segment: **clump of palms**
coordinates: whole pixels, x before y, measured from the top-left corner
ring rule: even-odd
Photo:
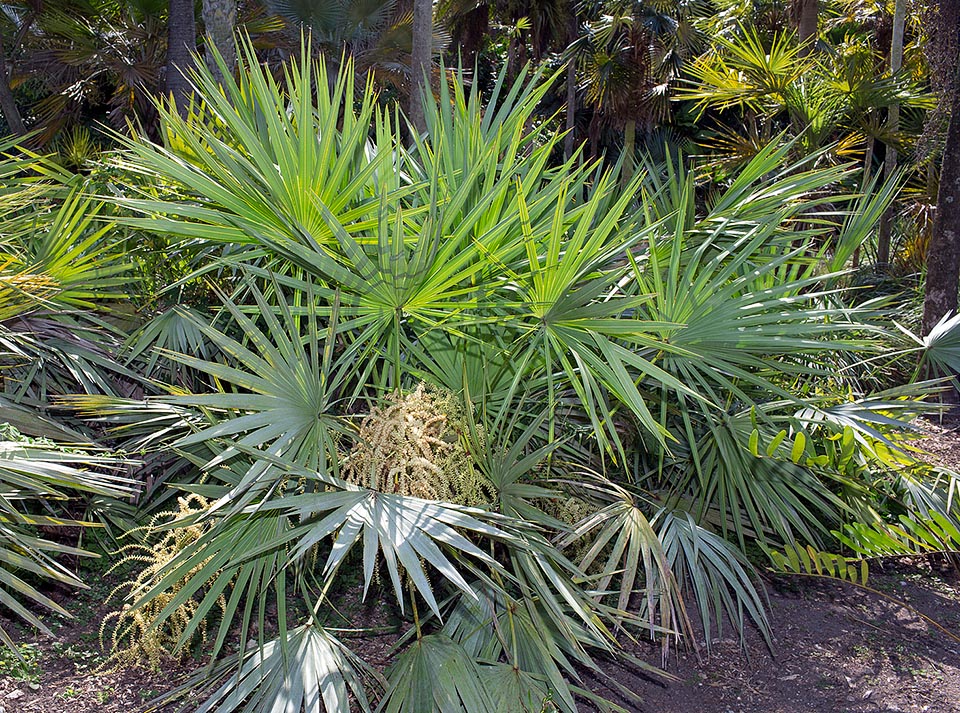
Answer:
[[[70,612],[44,593],[44,583],[55,582],[78,588],[85,585],[62,558],[92,555],[65,535],[70,529],[90,526],[89,516],[99,517],[105,505],[135,494],[134,482],[123,476],[126,463],[101,447],[76,422],[62,419],[53,402],[58,396],[83,390],[102,391],[122,369],[109,355],[110,334],[96,319],[78,311],[117,296],[127,264],[108,244],[105,236],[111,227],[97,225],[98,206],[65,184],[72,177],[47,162],[17,152],[12,140],[0,141],[0,176],[4,181],[0,196],[0,365],[3,371],[0,398],[0,525],[4,540],[0,552],[0,603],[18,618],[48,634],[48,626],[32,608],[38,606],[67,617]],[[17,651],[8,632],[0,627],[0,642]]]
[[[163,600],[153,625],[160,628],[189,602],[195,615],[180,630],[177,647],[187,646],[213,611],[221,612],[210,647],[215,663],[191,683],[208,691],[202,711],[258,710],[278,702],[345,711],[380,698],[380,711],[577,709],[578,696],[614,710],[582,685],[583,670],[603,677],[602,656],[628,658],[619,641],[625,635],[688,639],[694,613],[708,631],[727,615],[740,631],[752,623],[769,635],[763,600],[744,552],[754,544],[769,551],[798,543],[837,549],[842,526],[855,522],[881,534],[885,522],[875,506],[886,496],[872,475],[889,468],[890,435],[924,407],[925,383],[877,396],[849,367],[880,356],[887,334],[875,305],[847,305],[837,271],[871,229],[858,215],[879,215],[875,197],[823,195],[852,174],[850,167],[789,161],[790,147],[765,147],[702,207],[692,176],[675,167],[625,180],[590,162],[552,165],[560,137],[530,119],[550,80],[525,76],[513,87],[498,83],[488,106],[454,82],[427,109],[428,133],[405,145],[397,116],[379,109],[370,84],[358,89],[349,66],[333,78],[305,52],[277,82],[243,44],[244,70],[220,87],[202,66],[193,78],[205,112],[187,119],[161,107],[165,144],[129,139],[116,167],[171,194],[144,190],[115,200],[134,215],[124,222],[192,242],[219,269],[222,309],[212,320],[195,311],[178,315],[207,345],[203,355],[166,350],[158,358],[192,372],[191,388],[171,385],[143,402],[99,399],[98,407],[130,426],[147,413],[165,434],[148,448],[178,448],[192,479],[179,484],[210,502],[182,524],[204,528],[196,541],[152,573],[152,587],[133,604],[140,612]],[[321,621],[346,570],[359,570],[363,594],[394,598],[409,624],[392,668],[371,672]],[[451,468],[463,482],[484,483],[467,499],[450,490],[398,487],[397,472],[430,476]],[[920,474],[904,483],[914,502],[938,503],[944,518],[956,519],[955,500],[941,498],[944,484]],[[429,455],[383,423],[398,418],[430,440]],[[555,516],[572,494],[588,509],[575,524]],[[240,655],[226,655],[224,643],[235,628],[242,632]],[[410,398],[421,398],[434,415],[404,413]],[[457,428],[446,430],[454,416],[429,393],[458,403]],[[380,438],[403,440],[403,448],[382,448]],[[298,620],[289,600],[309,614]],[[276,633],[261,625],[270,612]],[[255,621],[256,647],[246,649]],[[835,218],[844,202],[852,216]]]
[[[804,54],[790,31],[764,37],[754,25],[735,26],[728,36],[717,36],[709,51],[688,65],[688,85],[677,92],[680,97],[694,100],[701,115],[710,110],[714,126],[703,145],[727,163],[741,163],[756,155],[757,150],[783,132],[796,140],[797,154],[806,155],[828,148],[825,158],[840,162],[861,158],[871,174],[876,141],[905,148],[914,138],[904,132],[890,134],[879,112],[895,104],[914,111],[933,107],[932,98],[924,84],[926,70],[921,57],[912,54],[910,62],[893,76],[884,71],[884,56],[864,34],[847,34],[831,51]]]

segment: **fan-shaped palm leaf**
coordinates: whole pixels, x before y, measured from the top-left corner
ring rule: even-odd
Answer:
[[[113,497],[128,497],[135,492],[135,483],[110,471],[123,465],[120,460],[59,448],[52,444],[36,444],[19,441],[0,441],[0,602],[17,616],[45,633],[50,634],[48,627],[27,605],[38,604],[65,616],[71,616],[65,609],[40,591],[31,576],[37,576],[77,587],[84,587],[78,577],[55,559],[56,554],[91,556],[86,551],[37,536],[35,527],[80,526],[90,524],[49,514],[38,514],[33,504],[68,500],[82,493],[96,494]],[[0,641],[15,652],[16,647],[6,630],[0,627]]]
[[[242,342],[195,318],[188,317],[191,324],[226,356],[226,363],[185,354],[167,353],[177,362],[211,376],[221,385],[232,384],[235,390],[209,394],[170,396],[162,399],[174,405],[204,409],[214,420],[212,424],[180,440],[179,447],[186,447],[216,439],[236,438],[236,447],[267,447],[267,453],[283,454],[293,461],[324,470],[336,466],[336,434],[347,433],[347,427],[335,416],[334,405],[353,368],[351,352],[333,359],[334,321],[325,326],[320,321],[315,302],[309,299],[303,317],[296,316],[279,290],[275,306],[254,285],[249,291],[258,308],[259,320],[249,316],[235,303],[226,299],[226,308],[245,338]],[[227,459],[234,450],[228,449],[216,461]],[[306,338],[299,337],[301,328],[306,332]]]
[[[290,497],[269,505],[265,509],[280,509],[300,523],[284,536],[284,541],[295,543],[291,555],[295,559],[306,555],[313,546],[332,535],[333,545],[323,569],[324,576],[331,579],[350,550],[362,537],[364,586],[365,592],[373,579],[378,550],[382,552],[398,603],[404,608],[405,596],[400,576],[402,568],[431,609],[439,615],[439,606],[422,564],[428,564],[442,575],[445,581],[475,597],[459,568],[444,553],[444,548],[453,554],[460,567],[470,567],[462,555],[467,555],[495,570],[500,569],[496,561],[460,532],[467,533],[496,541],[512,541],[512,537],[497,526],[497,518],[479,510],[400,495],[362,489],[349,489],[341,492],[308,494]],[[265,548],[276,546],[274,542],[267,542]]]
[[[383,700],[378,708],[378,713],[492,713],[500,709],[494,707],[492,699],[482,683],[481,669],[462,647],[443,634],[434,634],[419,639],[400,656],[389,676],[387,689]]]
[[[345,71],[330,85],[324,64],[311,62],[307,51],[298,66],[289,69],[280,85],[259,62],[249,40],[242,43],[240,57],[247,65],[238,82],[227,77],[223,94],[207,69],[200,66],[195,81],[208,102],[203,114],[188,121],[171,112],[163,115],[172,143],[171,149],[117,137],[125,143],[132,157],[122,164],[126,170],[158,179],[161,186],[172,180],[192,200],[162,201],[148,196],[118,200],[124,205],[153,217],[128,221],[146,229],[214,241],[245,244],[262,239],[270,240],[290,257],[307,247],[318,250],[333,237],[319,206],[325,207],[345,225],[364,227],[363,218],[378,202],[374,195],[403,181],[391,161],[395,127],[390,128],[386,116],[378,134],[379,146],[368,141],[368,131],[374,115],[374,94],[369,84],[364,88],[357,112],[353,110],[354,85],[353,72]],[[313,86],[329,89],[314,94]]]
[[[51,216],[38,212],[34,215],[30,231],[18,239],[20,250],[14,254],[24,269],[34,274],[49,276],[57,290],[47,300],[72,308],[92,309],[95,301],[100,302],[121,300],[128,295],[122,288],[130,286],[132,278],[132,264],[108,237],[116,227],[112,224],[99,225],[101,205],[77,192],[66,198]]]
[[[238,666],[233,660],[220,670],[232,668],[237,669],[221,687],[200,704],[196,713],[231,713],[235,711],[273,713],[301,710],[332,713],[350,713],[354,701],[363,712],[371,710],[363,680],[363,674],[370,674],[364,665],[337,639],[314,622],[289,630],[284,639],[275,639],[245,653]],[[208,679],[204,676],[199,680],[205,684]]]

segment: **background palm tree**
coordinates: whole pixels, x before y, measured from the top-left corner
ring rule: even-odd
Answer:
[[[8,51],[18,52],[26,34],[35,20],[40,8],[39,3],[35,3],[24,9],[7,7],[5,12],[0,15],[0,109],[3,113],[4,121],[12,134],[21,135],[26,133],[20,110],[16,103],[12,90],[14,75],[13,77],[12,55],[8,56]]]
[[[903,59],[903,50],[906,15],[906,0],[897,0],[892,19],[893,25],[889,63],[890,75],[896,75],[901,68]],[[889,264],[890,258],[890,237],[893,214],[892,209],[883,219],[879,227],[877,255],[878,264],[884,266]],[[898,156],[898,149],[896,144],[892,142],[886,148],[884,164],[885,178],[889,180],[897,168]],[[899,131],[899,124],[900,107],[899,103],[892,103],[888,109],[887,125],[889,134],[895,136]]]
[[[775,36],[769,45],[751,28],[743,28],[743,34],[735,39],[718,39],[713,50],[690,65],[690,73],[696,82],[679,91],[683,97],[696,100],[701,111],[711,108],[720,111],[717,118],[724,123],[711,140],[717,148],[727,147],[732,160],[749,156],[758,145],[782,130],[799,139],[797,147],[803,154],[834,144],[836,161],[853,155],[862,155],[868,175],[872,169],[875,139],[903,142],[904,136],[891,136],[879,120],[878,111],[895,104],[905,107],[930,108],[933,101],[925,86],[914,77],[924,69],[915,66],[891,76],[881,74],[882,56],[861,42],[851,41],[830,54],[801,56],[800,49],[788,35]],[[738,120],[744,121],[749,128],[746,133],[725,128]]]
[[[191,0],[169,0],[167,26],[168,34],[166,68],[164,80],[164,93],[172,98],[180,112],[187,113],[189,98],[192,92],[190,85],[189,73],[194,64],[194,55],[196,51],[196,32],[195,3]]]
[[[656,127],[667,122],[671,112],[672,86],[685,62],[699,45],[699,38],[693,22],[700,7],[695,3],[675,3],[652,5],[640,2],[606,4],[597,19],[587,24],[585,35],[574,43],[571,49],[578,58],[581,74],[580,82],[584,100],[594,111],[589,130],[592,155],[599,156],[600,129],[605,124],[624,129],[623,151],[625,176],[629,177],[634,171],[637,129],[646,136]]]
[[[960,94],[957,90],[957,74],[960,70],[957,49],[960,44],[960,5],[947,1],[938,5],[936,57],[937,66],[954,79],[944,93],[949,99],[950,112],[937,200],[936,218],[928,252],[927,269],[922,327],[922,334],[931,334],[937,324],[957,309],[957,284],[960,279],[960,216],[957,202],[960,198],[960,154],[956,151],[960,137],[960,112],[958,108]]]
[[[27,3],[6,5],[6,14],[0,15],[0,30],[17,45],[14,49],[8,44],[9,66],[27,127],[38,131],[33,142],[46,144],[59,134],[88,123],[90,112],[101,111],[98,117],[120,129],[125,129],[128,120],[150,129],[155,122],[152,102],[159,92],[161,73],[166,51],[166,31],[163,20],[164,4],[155,2],[94,3],[79,0],[68,4]]]
[[[236,42],[235,35],[237,27],[237,0],[203,0],[202,7],[202,16],[207,42],[211,44],[217,48],[228,72],[233,72],[236,65]],[[221,71],[215,60],[215,55],[205,43],[205,56],[207,65],[215,76],[220,77]]]

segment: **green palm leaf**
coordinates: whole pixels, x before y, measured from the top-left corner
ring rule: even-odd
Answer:
[[[133,265],[124,251],[118,249],[110,237],[115,228],[113,224],[98,225],[103,206],[77,192],[66,198],[52,216],[37,214],[32,230],[20,239],[20,253],[16,256],[25,269],[34,274],[47,275],[53,282],[57,290],[50,300],[71,308],[93,309],[96,301],[118,301],[129,297],[125,289],[131,285]]]
[[[336,437],[349,431],[334,412],[339,393],[353,368],[350,351],[334,360],[331,349],[335,323],[321,325],[314,300],[309,301],[303,317],[295,315],[278,288],[276,305],[270,303],[260,290],[251,285],[250,293],[258,308],[259,320],[250,317],[235,303],[226,299],[226,308],[245,338],[242,342],[191,316],[185,316],[205,338],[226,356],[227,364],[185,354],[167,353],[175,361],[213,377],[218,385],[232,384],[235,390],[222,389],[219,393],[162,397],[161,402],[202,409],[214,420],[213,424],[179,440],[178,445],[185,448],[216,439],[237,439],[216,460],[221,461],[235,453],[234,448],[266,447],[268,453],[283,454],[295,462],[325,470],[336,465]],[[306,331],[306,339],[299,338],[301,327]]]
[[[538,713],[545,710],[554,697],[548,682],[542,677],[531,674],[505,663],[482,666],[481,671],[485,687],[490,693],[494,708],[498,713]]]
[[[597,584],[597,591],[607,592],[615,576],[620,580],[616,609],[627,613],[635,591],[643,592],[645,617],[650,636],[663,630],[686,634],[690,627],[678,582],[658,535],[636,500],[628,491],[611,483],[602,484],[612,502],[575,524],[572,530],[559,544],[564,547],[596,530],[589,547],[583,555],[580,566],[586,572],[596,562],[601,564],[601,576]]]
[[[482,682],[482,670],[460,645],[440,633],[420,638],[400,656],[389,675],[386,693],[378,709],[378,713],[491,713],[500,709],[494,707],[493,702]]]
[[[361,675],[368,672],[362,663],[337,639],[317,624],[307,624],[288,631],[285,639],[275,639],[246,653],[238,664],[230,662],[228,666],[237,670],[222,686],[200,704],[196,713],[231,713],[235,711],[270,713],[301,710],[334,713],[349,713],[355,704],[363,711],[371,710]]]
[[[299,66],[289,68],[279,85],[260,63],[249,40],[242,41],[239,58],[247,65],[239,80],[226,79],[223,92],[206,67],[199,67],[195,80],[207,103],[202,119],[185,120],[161,107],[171,144],[170,149],[117,136],[131,154],[120,163],[123,169],[157,179],[161,186],[171,179],[195,201],[164,201],[148,195],[117,201],[151,218],[128,220],[131,224],[176,235],[230,243],[250,243],[253,235],[272,240],[289,254],[328,243],[332,236],[318,205],[324,205],[347,226],[361,219],[377,202],[376,193],[400,185],[386,146],[371,145],[367,139],[375,102],[371,84],[366,84],[357,112],[353,111],[354,73],[346,69],[330,84],[323,62],[313,62],[307,49]],[[385,125],[379,133],[384,143],[395,138]],[[328,89],[313,94],[314,86]]]
[[[756,573],[746,558],[727,541],[696,523],[689,514],[660,511],[654,516],[653,521],[669,568],[683,588],[689,587],[696,605],[708,650],[714,637],[711,633],[713,622],[721,632],[725,618],[731,621],[743,640],[748,622],[752,622],[766,640],[768,646],[772,646],[771,624],[766,614],[767,602],[762,586],[755,585]]]
[[[512,542],[511,536],[496,525],[498,518],[479,510],[406,496],[363,489],[348,489],[343,491],[294,496],[266,506],[267,510],[277,509],[296,519],[299,524],[283,537],[284,542],[293,542],[292,558],[306,555],[313,546],[332,535],[333,545],[322,572],[328,581],[343,563],[348,552],[362,537],[364,586],[365,593],[373,578],[378,551],[382,553],[400,608],[404,608],[405,597],[401,580],[400,566],[432,610],[439,615],[439,606],[422,563],[428,564],[443,576],[443,580],[471,595],[476,596],[458,568],[443,551],[449,551],[461,567],[471,567],[462,556],[468,556],[495,570],[501,569],[497,562],[462,533],[494,540]],[[267,542],[262,548],[275,547],[275,542]]]

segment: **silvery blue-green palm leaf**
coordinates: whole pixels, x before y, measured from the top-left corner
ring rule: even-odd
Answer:
[[[433,634],[418,639],[398,658],[388,676],[387,689],[378,709],[378,713],[493,713],[498,710],[485,686],[481,670],[476,661],[459,645],[443,634]]]
[[[309,713],[350,713],[356,704],[362,712],[371,710],[364,683],[365,666],[336,638],[316,623],[309,623],[288,631],[285,639],[274,639],[245,653],[237,667],[236,662],[230,662],[235,670],[223,684],[199,705],[196,713],[232,713],[236,711],[264,713],[284,713],[303,710]]]
[[[265,506],[264,510],[278,510],[293,518],[297,524],[282,537],[282,542],[269,541],[263,544],[264,549],[287,543],[292,546],[291,557],[295,559],[305,556],[315,545],[330,537],[332,547],[323,568],[323,576],[329,580],[336,574],[354,545],[362,541],[362,566],[365,594],[373,579],[378,553],[382,554],[399,606],[404,610],[406,597],[401,579],[402,570],[433,612],[439,615],[440,611],[427,571],[435,571],[442,575],[444,583],[452,585],[472,597],[476,596],[462,573],[475,569],[469,560],[484,565],[484,569],[503,570],[497,561],[465,535],[495,541],[519,544],[515,536],[501,526],[510,522],[481,510],[391,493],[380,492],[345,485],[347,489],[337,492],[320,492],[288,497]]]

